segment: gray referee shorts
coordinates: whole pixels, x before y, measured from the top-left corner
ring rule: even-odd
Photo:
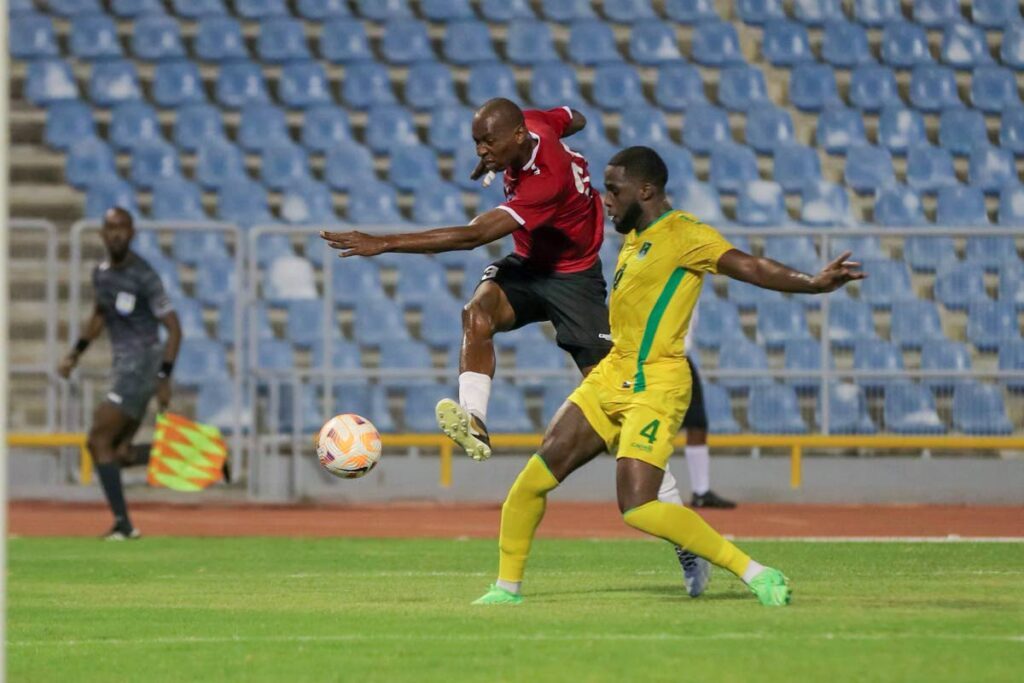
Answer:
[[[133,350],[114,353],[113,366],[113,381],[104,401],[113,405],[132,420],[141,421],[145,415],[150,401],[156,392],[158,380],[157,376],[163,356],[163,349],[160,345]]]

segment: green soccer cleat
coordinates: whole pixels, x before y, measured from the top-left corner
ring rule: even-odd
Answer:
[[[477,417],[472,415],[457,402],[447,398],[441,400],[437,405],[435,411],[438,425],[443,432],[456,443],[472,458],[477,461],[487,460],[491,455],[491,449],[488,433],[484,424]]]
[[[521,595],[512,592],[493,584],[487,593],[473,602],[472,605],[517,605],[522,603],[523,599]]]
[[[766,567],[748,584],[748,588],[753,592],[763,606],[785,606],[791,602],[792,592],[789,583],[789,579],[777,569]]]

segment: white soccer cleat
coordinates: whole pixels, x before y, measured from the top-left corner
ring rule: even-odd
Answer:
[[[675,550],[683,572],[684,585],[689,596],[695,598],[701,595],[706,589],[711,577],[711,564],[706,560],[676,545]]]
[[[454,441],[474,460],[481,461],[488,459],[491,455],[491,448],[487,431],[483,422],[471,414],[457,402],[450,399],[442,399],[436,406],[435,412],[439,428],[450,438]]]

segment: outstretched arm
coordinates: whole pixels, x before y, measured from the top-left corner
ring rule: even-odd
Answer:
[[[519,228],[519,224],[508,212],[498,209],[492,209],[475,218],[468,226],[442,228],[420,232],[373,235],[357,231],[345,232],[321,232],[320,236],[334,249],[342,251],[341,257],[358,256],[372,256],[386,252],[411,253],[436,253],[472,249],[497,240]]]
[[[859,270],[860,263],[846,260],[852,255],[849,251],[842,254],[813,276],[790,268],[772,259],[756,257],[736,249],[732,249],[721,256],[717,265],[718,272],[732,278],[753,284],[763,288],[785,292],[814,294],[831,292],[851,281],[863,279],[866,275]]]

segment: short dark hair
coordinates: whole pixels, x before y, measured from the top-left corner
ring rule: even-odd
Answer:
[[[628,177],[644,182],[649,182],[661,190],[665,188],[668,178],[668,170],[666,164],[656,151],[646,146],[632,146],[624,149],[615,154],[608,163],[609,166],[621,166]]]

